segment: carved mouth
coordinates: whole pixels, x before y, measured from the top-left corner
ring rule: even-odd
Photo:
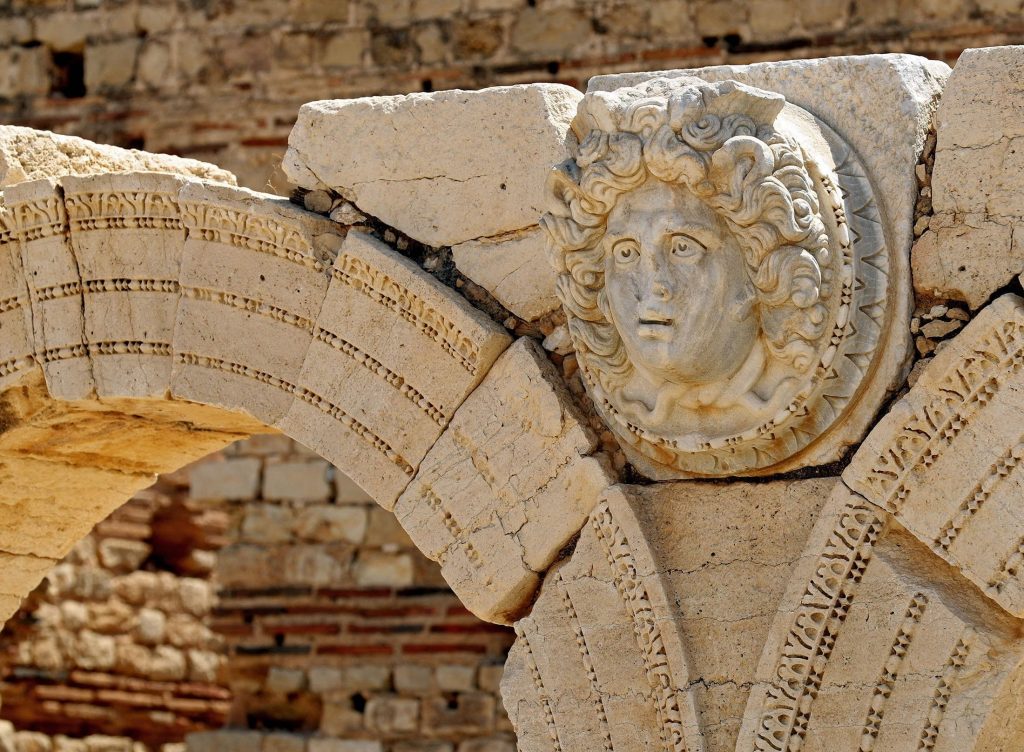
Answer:
[[[639,317],[639,325],[658,326],[671,326],[673,322],[671,318],[654,314],[647,314],[649,315]]]

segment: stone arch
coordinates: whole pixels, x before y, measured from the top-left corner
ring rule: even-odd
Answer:
[[[526,607],[543,572],[579,527],[608,478],[605,465],[591,456],[597,444],[543,355],[526,339],[514,343],[504,329],[364,228],[344,227],[275,197],[169,174],[125,173],[30,181],[6,188],[0,218],[0,331],[6,356],[0,370],[5,425],[0,460],[4,523],[0,543],[6,562],[0,581],[5,618],[54,561],[112,509],[153,478],[249,433],[279,429],[342,468],[379,503],[397,514],[419,547],[436,561],[466,605],[484,619],[507,623]],[[70,486],[79,492],[74,500],[62,496]]]

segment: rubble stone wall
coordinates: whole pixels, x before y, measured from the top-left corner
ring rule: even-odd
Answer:
[[[298,106],[311,100],[552,80],[582,87],[592,74],[875,52],[909,52],[953,62],[964,48],[1024,41],[1019,0],[811,0],[619,0],[338,0],[334,2],[257,0],[253,2],[129,0],[102,3],[65,0],[7,0],[0,11],[0,121],[84,136],[102,142],[201,157],[235,171],[243,184],[265,190],[268,180],[281,191],[287,184],[277,170]]]

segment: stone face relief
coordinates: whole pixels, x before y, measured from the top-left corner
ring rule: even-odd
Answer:
[[[853,152],[826,126],[779,95],[730,81],[711,84],[692,79],[653,80],[636,87],[587,94],[572,125],[581,143],[576,158],[557,167],[549,179],[550,209],[541,220],[552,241],[561,297],[586,384],[599,412],[624,444],[631,461],[645,474],[658,478],[773,472],[838,458],[844,446],[860,438],[842,434],[843,415],[854,407],[886,347],[895,348],[897,365],[904,360],[903,338],[891,337],[891,302],[907,288],[902,275],[890,274],[890,248],[869,181]]]

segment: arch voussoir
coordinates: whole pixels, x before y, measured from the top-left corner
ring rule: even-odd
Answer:
[[[608,465],[595,457],[597,443],[545,355],[530,340],[513,341],[504,328],[364,229],[343,226],[275,197],[170,173],[123,173],[41,179],[6,188],[0,238],[0,333],[10,356],[0,369],[7,429],[0,436],[0,480],[7,496],[0,552],[57,561],[98,521],[153,478],[246,435],[269,428],[283,431],[342,468],[383,506],[397,513],[418,546],[442,564],[442,571],[470,609],[484,618],[506,624],[526,610],[545,571],[582,525],[601,489],[612,481]],[[9,588],[14,598],[24,596],[34,575]],[[80,492],[67,497],[69,482]]]
[[[280,428],[341,467],[352,468],[352,477],[389,510],[464,399],[473,391],[510,340],[504,330],[412,263],[366,232],[350,230],[332,267],[324,303],[311,329],[311,342],[297,381],[301,386]]]

